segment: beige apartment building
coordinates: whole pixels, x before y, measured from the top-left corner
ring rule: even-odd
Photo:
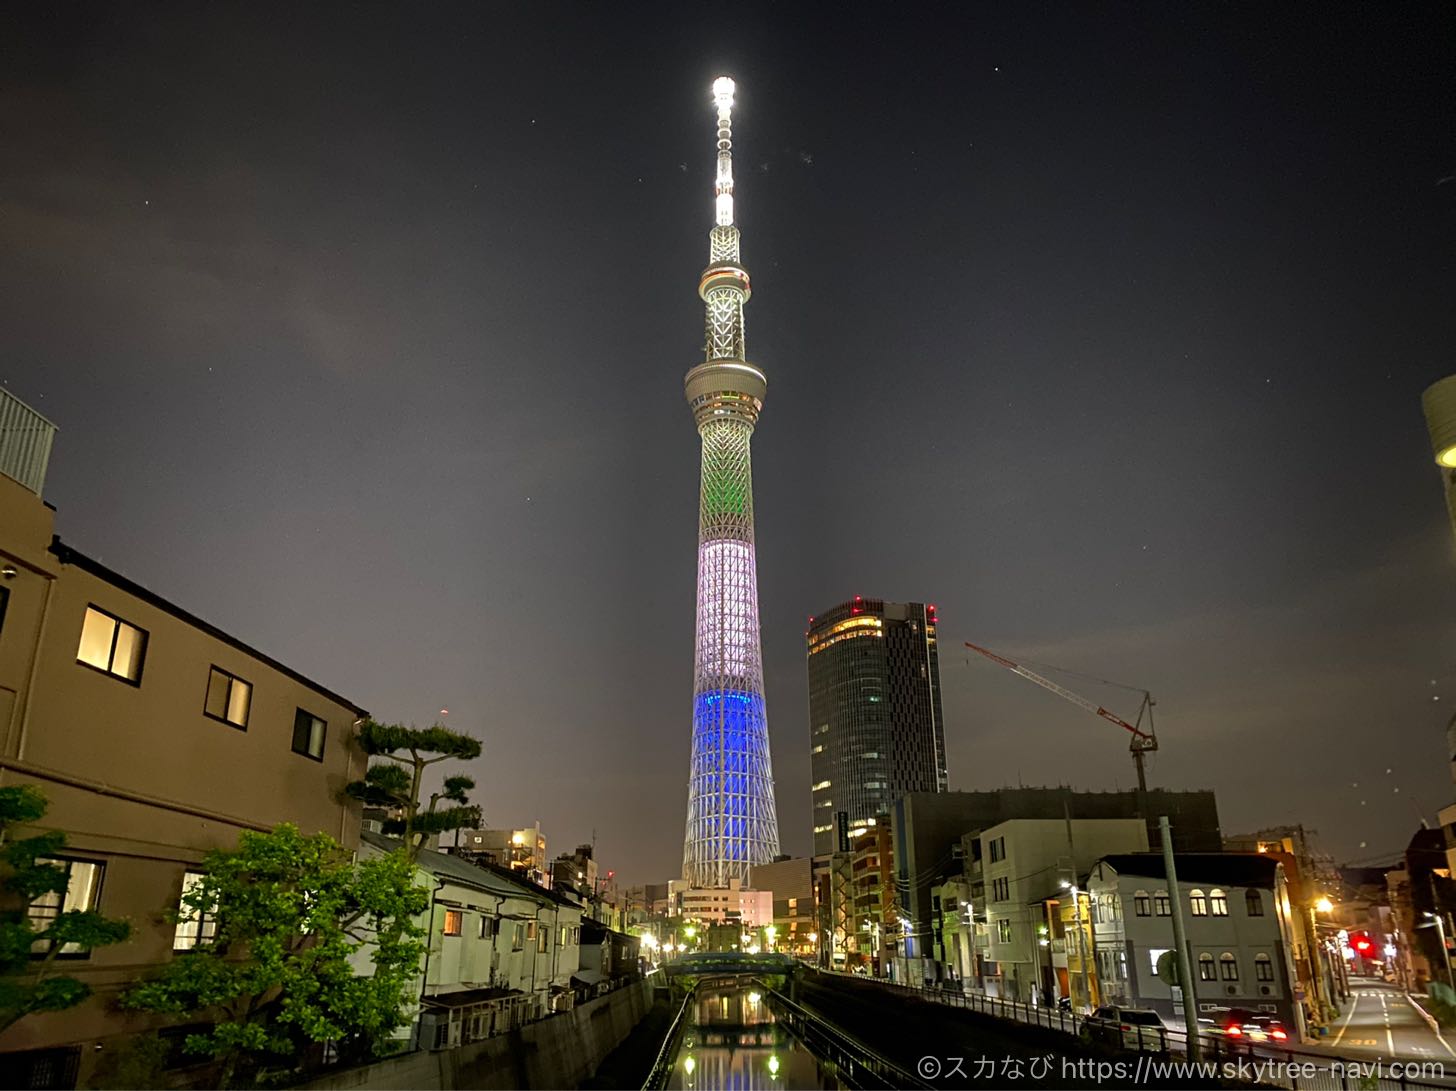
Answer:
[[[61,1013],[27,1016],[0,1036],[0,1066],[21,1086],[73,1086],[85,1080],[113,1036],[149,1028],[148,1017],[118,1013],[111,1004],[118,990],[197,942],[208,921],[174,924],[166,919],[208,849],[234,847],[240,832],[291,821],[306,832],[325,831],[353,849],[359,843],[360,809],[341,795],[345,783],[361,775],[367,760],[355,741],[355,725],[366,713],[351,702],[53,537],[54,512],[41,496],[53,425],[0,389],[0,784],[34,783],[50,801],[42,827],[65,832],[70,885],[64,898],[41,899],[30,908],[38,917],[86,907],[132,923],[132,937],[124,943],[66,957],[65,971],[89,983],[96,992],[83,1006]]]

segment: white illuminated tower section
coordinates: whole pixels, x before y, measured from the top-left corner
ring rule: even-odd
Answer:
[[[762,672],[754,542],[750,442],[766,391],[765,375],[745,359],[743,309],[750,296],[750,279],[740,260],[740,234],[734,223],[731,132],[734,81],[722,76],[712,86],[717,112],[716,222],[710,234],[710,261],[701,278],[698,291],[706,307],[705,361],[687,373],[684,389],[702,440],[702,448],[692,747],[683,877],[693,886],[722,888],[737,878],[749,887],[751,867],[771,862],[779,848]]]

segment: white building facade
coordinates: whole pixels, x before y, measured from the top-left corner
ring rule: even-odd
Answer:
[[[1098,982],[1104,1002],[1156,1009],[1165,1019],[1182,1020],[1181,996],[1166,975],[1174,948],[1171,898],[1181,900],[1199,1018],[1209,1018],[1220,1009],[1244,1008],[1278,1017],[1293,1035],[1304,1033],[1303,1015],[1294,988],[1295,976],[1292,955],[1293,916],[1282,865],[1266,855],[1237,853],[1177,854],[1178,890],[1170,891],[1161,853],[1110,855],[1095,864],[1088,879]]]

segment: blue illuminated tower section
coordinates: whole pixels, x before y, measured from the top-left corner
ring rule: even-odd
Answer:
[[[710,236],[710,261],[700,278],[699,293],[706,307],[705,360],[685,376],[685,392],[702,440],[694,695],[690,776],[683,877],[693,886],[723,888],[734,878],[749,886],[751,867],[773,861],[779,846],[763,685],[754,542],[750,441],[766,392],[766,376],[745,359],[743,309],[751,294],[749,275],[741,263],[739,231],[734,223],[731,130],[734,81],[722,76],[712,86],[717,113],[716,218]]]

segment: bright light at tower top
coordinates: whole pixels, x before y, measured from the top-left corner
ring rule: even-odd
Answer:
[[[712,89],[715,102],[720,108],[727,107],[731,108],[736,87],[735,81],[731,78],[726,76],[720,76],[714,80]]]
[[[719,76],[713,83],[713,96],[717,111],[717,166],[715,192],[715,221],[721,227],[731,226],[734,222],[731,150],[731,112],[736,85],[731,77]]]

